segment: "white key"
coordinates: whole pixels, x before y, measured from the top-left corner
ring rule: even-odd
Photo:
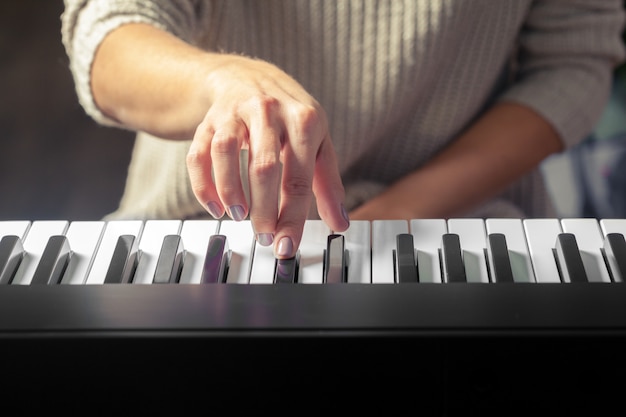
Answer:
[[[610,233],[620,233],[626,236],[626,219],[601,219],[599,223],[601,228],[602,234],[605,236]]]
[[[40,220],[33,222],[24,239],[23,243],[25,254],[11,283],[26,285],[30,284],[41,257],[50,237],[54,235],[64,235],[70,222],[62,220]]]
[[[0,239],[4,236],[13,235],[17,236],[23,240],[31,224],[31,221],[10,221],[0,221]]]
[[[497,219],[486,219],[485,224],[486,224],[487,234],[496,233],[500,233],[504,234],[506,239],[514,282],[535,282],[531,259],[526,240],[523,224],[521,219]]]
[[[72,254],[61,284],[84,284],[86,280],[97,250],[105,226],[105,222],[101,221],[75,221],[70,223],[66,234]]]
[[[463,260],[465,267],[467,282],[478,282],[489,283],[489,278],[486,254],[486,250],[487,246],[484,220],[476,218],[458,218],[456,219],[449,219],[447,223],[449,233],[458,234],[463,255]]]
[[[342,233],[345,239],[345,245],[347,252],[347,264],[348,274],[347,283],[371,283],[371,242],[370,229],[371,225],[369,221],[363,220],[352,220],[349,229]]]
[[[202,275],[203,265],[209,240],[211,236],[217,233],[219,222],[218,220],[188,220],[183,222],[180,234],[185,252],[184,262],[179,281],[182,284],[196,284],[200,283]]]
[[[587,279],[591,282],[611,282],[610,275],[605,263],[603,254],[601,249],[604,245],[604,238],[597,220],[593,218],[578,218],[561,219],[561,227],[564,232],[575,234],[576,240],[585,269],[587,275]]]
[[[182,220],[147,220],[144,225],[138,248],[140,255],[133,283],[136,284],[151,284],[153,279],[162,245],[165,236],[171,234],[178,234],[182,225]]]
[[[554,251],[557,237],[562,231],[560,223],[558,219],[553,218],[551,219],[527,219],[523,220],[529,251],[531,258],[536,280],[539,283],[557,283],[561,281],[555,258]]]
[[[409,223],[405,220],[374,220],[372,223],[372,283],[394,283],[394,269],[393,252],[396,248],[396,236],[401,233],[408,233],[409,229]]]
[[[246,220],[237,222],[232,220],[223,220],[220,224],[218,233],[226,236],[230,251],[231,251],[230,264],[226,281],[228,283],[235,283],[246,284],[250,282],[250,272],[255,242],[254,232],[250,221]]]
[[[138,220],[115,220],[106,222],[100,243],[85,283],[88,284],[103,284],[119,237],[123,235],[134,235],[136,239],[140,239],[144,221]]]
[[[255,241],[254,245],[254,249],[250,275],[250,284],[273,284],[275,265],[275,259],[273,249],[273,245],[267,246],[263,246]]]
[[[440,253],[442,237],[447,231],[447,225],[445,219],[412,219],[410,222],[410,230],[414,240],[414,245],[416,250],[419,282],[427,282],[442,283],[442,277],[440,259]]]
[[[323,283],[324,259],[324,252],[326,248],[328,236],[330,234],[330,230],[322,220],[307,220],[304,225],[302,238],[299,249],[300,253],[300,265],[298,279],[298,283]]]

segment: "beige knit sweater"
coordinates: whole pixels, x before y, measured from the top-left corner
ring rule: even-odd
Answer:
[[[203,48],[240,53],[272,61],[297,79],[325,107],[347,194],[348,209],[380,192],[384,186],[424,164],[432,155],[452,140],[489,105],[498,100],[516,101],[535,109],[553,125],[567,146],[575,145],[590,133],[604,106],[609,91],[613,67],[625,57],[620,37],[624,19],[622,0],[537,1],[525,0],[288,0],[65,0],[65,11],[62,16],[62,37],[69,59],[79,99],[86,112],[102,125],[118,126],[97,109],[90,91],[90,68],[95,50],[105,35],[114,28],[128,22],[151,23]],[[190,218],[206,214],[191,191],[184,160],[190,142],[169,141],[138,132],[125,191],[118,210],[110,214],[107,219],[132,218]],[[466,215],[486,217],[544,217],[553,215],[539,171],[532,173],[491,202]]]

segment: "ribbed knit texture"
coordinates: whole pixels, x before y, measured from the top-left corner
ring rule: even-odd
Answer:
[[[63,20],[63,40],[69,56],[79,98],[87,113],[100,123],[116,126],[95,107],[89,86],[89,72],[95,49],[106,33],[125,22],[140,21],[155,25],[208,49],[241,53],[273,62],[295,78],[325,107],[346,190],[349,208],[373,196],[388,184],[422,165],[478,117],[487,105],[498,100],[516,101],[534,109],[551,122],[567,146],[574,146],[590,132],[608,97],[612,69],[625,55],[620,37],[624,17],[620,0],[590,0],[577,2],[513,0],[434,1],[318,0],[264,1],[102,0],[67,0]],[[107,218],[189,218],[205,212],[196,201],[186,176],[185,157],[189,142],[173,142],[139,133],[131,164],[126,190],[119,209]],[[466,215],[486,217],[542,217],[554,215],[538,170],[514,185],[501,196]],[[519,62],[511,60],[517,50],[521,52]]]

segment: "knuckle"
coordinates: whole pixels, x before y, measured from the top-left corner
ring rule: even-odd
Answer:
[[[226,202],[228,206],[228,202],[237,201],[238,195],[239,197],[239,189],[233,186],[229,186],[223,185],[218,189],[218,193],[222,201]]]
[[[194,164],[201,163],[208,155],[207,149],[205,145],[209,139],[214,135],[214,131],[210,124],[209,124],[204,121],[197,126],[194,138],[188,150],[186,157],[186,162],[189,164]]]
[[[185,158],[186,165],[190,169],[198,170],[202,171],[202,169],[205,165],[205,161],[210,157],[204,147],[198,147],[190,149]]]
[[[278,172],[280,167],[280,163],[276,156],[277,155],[268,155],[266,156],[253,158],[250,162],[248,167],[250,176],[251,175],[261,179],[268,179],[275,176]]]
[[[214,131],[213,127],[214,125],[212,121],[210,119],[209,115],[207,114],[203,120],[197,125],[195,132],[195,136],[207,136],[209,137],[213,135]]]
[[[307,196],[311,194],[312,190],[311,181],[305,177],[299,176],[292,176],[292,177],[284,179],[283,184],[283,193],[286,195],[297,197]]]
[[[265,94],[259,94],[261,95],[256,95],[250,98],[250,103],[251,107],[262,114],[268,115],[276,111],[280,104],[278,99],[272,96]]]
[[[239,141],[235,135],[225,132],[220,131],[216,131],[213,137],[211,144],[211,152],[218,154],[230,154],[239,151]]]
[[[195,166],[200,164],[201,157],[198,151],[194,150],[187,153],[186,158],[186,164],[191,167],[191,166]]]
[[[326,129],[326,118],[323,110],[318,107],[310,105],[303,105],[292,110],[291,118],[298,127],[306,134],[317,134]]]

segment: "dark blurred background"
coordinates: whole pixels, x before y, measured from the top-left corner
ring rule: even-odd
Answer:
[[[78,103],[60,34],[60,16],[63,10],[63,0],[2,0],[0,4],[0,220],[26,220],[49,219],[86,220],[98,219],[115,208],[120,198],[134,135],[127,131],[97,126],[84,112]]]
[[[63,9],[63,0],[2,0],[0,4],[0,220],[32,220],[45,219],[96,220],[115,209],[121,196],[134,135],[127,131],[99,126],[86,115],[78,103],[60,33],[60,19]],[[560,217],[605,216],[626,217],[626,64],[616,72],[616,82],[610,102],[596,130],[586,143],[594,145],[582,147],[584,171],[575,165],[569,155],[557,155],[543,165]],[[583,186],[581,178],[590,184]],[[619,161],[616,155],[625,155]]]

